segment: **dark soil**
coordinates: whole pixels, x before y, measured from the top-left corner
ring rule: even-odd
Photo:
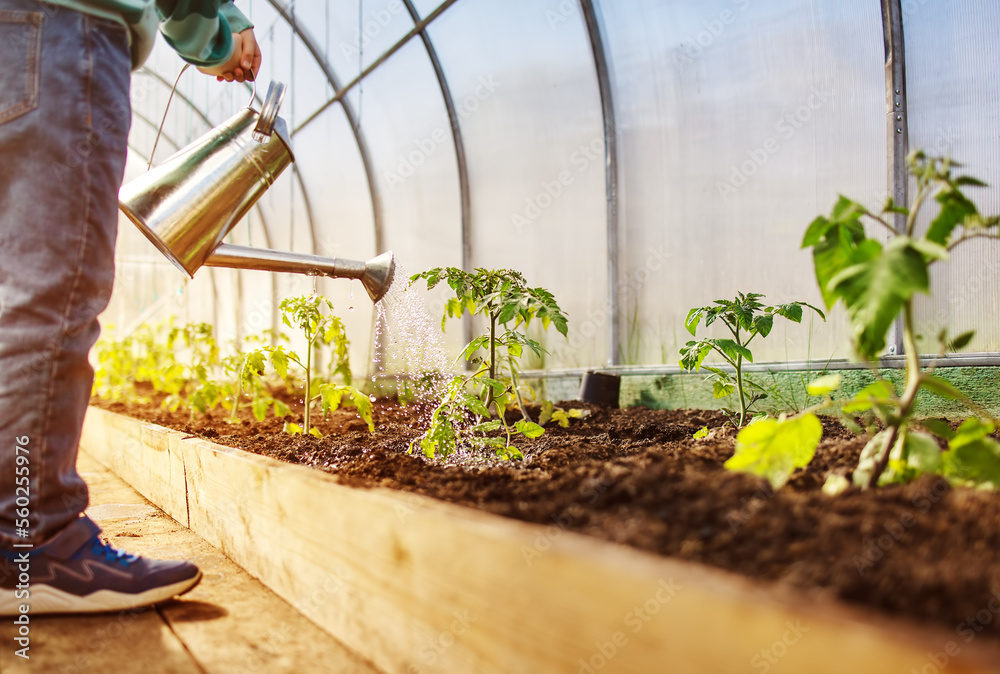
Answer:
[[[527,521],[556,526],[661,554],[717,566],[763,581],[782,583],[935,623],[964,635],[982,632],[1000,639],[1000,618],[991,611],[1000,596],[1000,494],[952,488],[942,479],[924,478],[912,484],[826,496],[820,490],[829,471],[848,474],[868,438],[855,436],[836,422],[826,420],[824,438],[813,462],[776,493],[761,479],[724,470],[722,464],[733,453],[735,432],[720,413],[693,410],[659,411],[636,407],[619,410],[572,404],[592,410],[588,419],[573,420],[569,428],[549,428],[539,439],[517,443],[526,455],[522,462],[504,462],[476,456],[453,456],[447,463],[407,454],[409,444],[425,423],[415,410],[384,401],[375,404],[376,432],[373,436],[351,410],[339,410],[317,424],[325,438],[283,435],[281,419],[227,424],[222,410],[192,420],[188,412],[171,413],[154,406],[93,401],[95,405],[255,453],[328,471],[349,485],[405,490]],[[692,434],[704,425],[717,429],[707,438],[693,441]]]

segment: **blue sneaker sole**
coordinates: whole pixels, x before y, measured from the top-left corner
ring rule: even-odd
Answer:
[[[30,597],[26,599],[18,599],[15,594],[16,590],[0,589],[0,617],[9,617],[19,615],[21,605],[30,606],[29,615],[97,613],[135,609],[148,606],[168,600],[191,590],[200,582],[203,574],[199,571],[195,577],[169,585],[150,589],[140,593],[131,594],[105,590],[99,590],[85,596],[74,595],[44,584],[30,587]]]

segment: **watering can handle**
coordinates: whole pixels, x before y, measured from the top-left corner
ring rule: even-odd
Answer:
[[[170,93],[164,112],[163,117],[159,126],[147,167],[147,171],[151,169],[157,147],[164,127],[171,102],[175,93],[181,77],[190,66],[190,63],[185,63],[176,78]],[[253,76],[252,83],[252,91],[250,100],[246,107],[252,108],[253,104],[256,99],[257,91],[257,74],[250,68],[251,75]],[[281,96],[278,100],[277,104],[279,107],[283,96],[284,84],[278,84],[281,88]],[[270,136],[270,127],[263,137]],[[277,106],[273,114],[276,119],[277,113]],[[262,140],[257,138],[256,129],[254,136],[256,140]],[[271,125],[273,128],[273,119]]]
[[[271,82],[269,89],[255,128],[253,134],[253,138],[259,142],[265,142],[271,136],[285,92],[285,85],[280,82]]]

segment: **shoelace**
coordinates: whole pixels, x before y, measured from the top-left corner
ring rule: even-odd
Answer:
[[[113,563],[118,563],[126,566],[136,561],[138,556],[127,553],[123,551],[117,550],[110,545],[101,541],[99,538],[95,537],[91,546],[91,553],[98,557],[102,557],[105,561]]]

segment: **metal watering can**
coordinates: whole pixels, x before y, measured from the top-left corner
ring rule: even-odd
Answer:
[[[367,262],[361,262],[227,244],[221,242],[284,170],[294,161],[285,121],[277,115],[286,89],[282,83],[272,82],[260,114],[252,109],[257,82],[249,105],[231,118],[182,149],[161,164],[122,186],[119,193],[119,208],[173,264],[191,277],[202,266],[298,273],[360,279],[373,302],[378,302],[388,290],[394,278],[395,265],[392,253],[387,252]]]

